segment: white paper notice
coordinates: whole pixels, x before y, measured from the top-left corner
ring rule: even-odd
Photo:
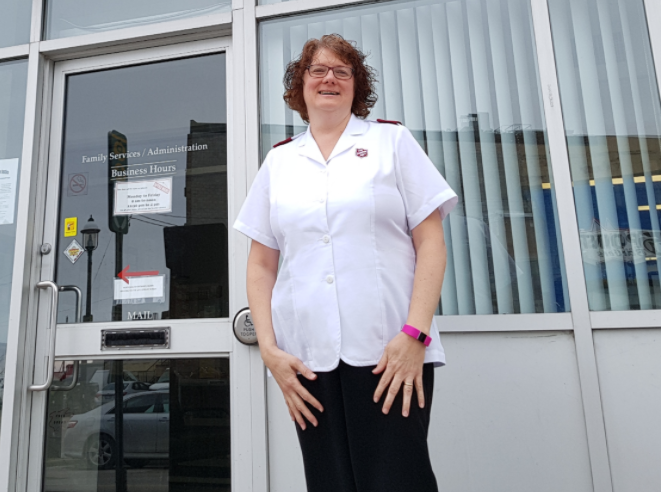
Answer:
[[[135,181],[118,181],[115,185],[115,194],[114,215],[125,215],[172,212],[172,178],[168,177],[155,180]]]
[[[114,301],[128,302],[140,299],[164,299],[164,275],[150,276],[131,277],[128,283],[121,279],[114,279]],[[156,302],[163,302],[161,301],[153,301]]]
[[[18,178],[18,168],[19,158],[11,159],[0,159],[0,225],[12,224],[14,220],[15,202]]]

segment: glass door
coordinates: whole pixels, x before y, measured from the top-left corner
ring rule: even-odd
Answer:
[[[35,364],[33,382],[28,490],[58,491],[211,491],[250,490],[250,478],[241,473],[252,460],[251,441],[259,442],[245,416],[259,418],[249,398],[251,349],[234,338],[231,318],[246,305],[244,282],[246,242],[230,228],[246,190],[244,164],[233,160],[230,45],[228,40],[213,40],[62,62],[54,66],[53,97],[42,261]]]

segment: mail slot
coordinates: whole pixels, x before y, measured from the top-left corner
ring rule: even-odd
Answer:
[[[134,349],[157,348],[163,348],[168,349],[170,344],[170,327],[164,327],[162,328],[138,329],[112,330],[102,330],[102,334],[101,349]]]

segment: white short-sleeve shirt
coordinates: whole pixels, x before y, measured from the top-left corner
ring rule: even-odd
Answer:
[[[444,218],[456,204],[457,197],[408,130],[404,126],[361,120],[353,115],[328,160],[324,160],[309,129],[292,141],[271,150],[260,169],[234,225],[235,229],[271,248],[280,250],[282,261],[272,296],[272,321],[278,347],[300,359],[313,371],[330,371],[337,367],[340,359],[353,366],[377,365],[388,342],[398,334],[407,318],[413,285],[416,256],[410,232],[437,208]],[[433,321],[431,328],[432,343],[426,350],[425,362],[443,365],[446,358]]]

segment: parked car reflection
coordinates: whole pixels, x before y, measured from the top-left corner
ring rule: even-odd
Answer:
[[[96,393],[94,401],[98,405],[114,401],[115,391],[115,383],[110,383],[103,387],[100,391]],[[123,382],[123,395],[125,396],[132,393],[144,392],[150,389],[150,384],[138,381],[131,381],[129,382]]]
[[[168,457],[169,439],[169,392],[148,391],[146,392],[127,394],[124,398],[123,416],[124,422],[124,458],[129,465],[139,466],[149,459],[162,459]],[[63,442],[63,455],[68,458],[85,459],[89,466],[106,469],[114,467],[117,455],[117,445],[115,435],[115,402],[111,401],[88,412],[72,416],[68,424]]]
[[[149,389],[153,391],[163,390],[167,390],[169,388],[170,378],[170,370],[171,369],[167,368],[155,383],[152,384]]]
[[[144,466],[148,461],[169,459],[170,429],[170,396],[168,390],[128,393],[124,397],[123,415],[124,423],[124,442],[123,453],[126,464],[135,467]],[[115,401],[110,401],[83,414],[73,415],[68,423],[63,442],[63,457],[84,460],[89,467],[105,470],[115,467],[117,456],[117,444],[115,434]],[[188,408],[179,413],[180,421],[177,426],[178,445],[190,450],[189,458],[204,458],[191,450],[206,451],[207,456],[214,455],[216,446],[203,444],[210,438],[219,443],[229,443],[230,435],[230,416],[227,410],[220,408],[208,408]]]

